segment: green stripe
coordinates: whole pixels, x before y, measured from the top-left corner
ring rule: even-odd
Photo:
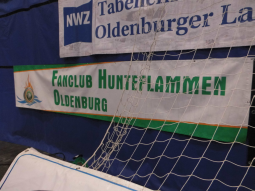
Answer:
[[[197,128],[193,136],[208,139],[212,139],[214,133],[217,127],[218,126],[204,125],[200,125],[195,124],[183,123],[168,122],[164,123],[163,121],[154,121],[139,119],[135,119],[137,120],[132,119],[129,125],[133,125],[137,127],[145,128],[149,126],[150,129],[160,130],[168,132],[174,132],[177,127],[176,133],[182,134],[185,135],[191,135],[194,131],[197,125]],[[213,139],[214,140],[226,142],[233,142],[235,139],[239,130],[239,128],[235,128],[225,127],[219,126]],[[78,116],[91,118],[100,120],[111,121],[113,117],[94,115],[86,114],[77,114],[73,113],[57,112],[59,113],[63,113],[65,114]],[[247,129],[242,128],[239,133],[237,138],[236,141],[239,142],[245,143],[247,134]],[[114,120],[115,122],[119,122],[119,118],[115,116]],[[122,118],[122,122],[124,122],[125,118]]]
[[[14,72],[17,72],[30,70],[47,69],[57,68],[68,67],[77,66],[81,65],[92,64],[94,63],[80,63],[76,64],[64,64],[48,65],[22,65],[14,66]]]

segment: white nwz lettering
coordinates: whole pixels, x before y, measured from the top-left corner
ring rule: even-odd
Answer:
[[[80,26],[82,24],[82,20],[83,12],[80,13],[76,13],[76,16],[74,12],[72,15],[73,15],[73,20],[76,26],[78,25],[78,21]]]
[[[68,15],[67,16],[67,28],[70,24],[70,26],[73,26],[72,18],[72,14]]]
[[[90,15],[90,11],[83,11],[85,12],[78,13],[74,14],[76,13],[73,13],[69,15],[67,15],[67,27],[72,26],[73,26],[73,22],[75,26],[85,24],[90,24],[90,21],[88,20]],[[82,21],[83,19],[83,23]]]
[[[88,21],[90,15],[90,11],[84,11],[83,13],[85,16],[83,24],[90,24],[90,21]]]

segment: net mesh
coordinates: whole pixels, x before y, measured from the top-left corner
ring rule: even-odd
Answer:
[[[150,52],[139,52],[137,42],[140,34],[135,35],[132,55],[126,75],[125,87],[118,103],[118,108],[108,129],[100,145],[88,162],[91,168],[105,172],[138,183],[155,190],[168,190],[175,187],[181,190],[188,190],[196,178],[198,183],[194,186],[204,190],[215,189],[222,185],[226,189],[241,190],[255,190],[254,179],[250,178],[254,172],[254,158],[246,165],[246,155],[240,150],[255,149],[255,147],[239,140],[242,130],[247,128],[254,129],[254,127],[247,124],[254,98],[246,97],[246,102],[235,103],[240,92],[250,92],[250,83],[239,83],[248,75],[253,76],[253,55],[251,54],[254,43],[254,34],[250,30],[252,25],[240,22],[233,25],[220,25],[216,28],[201,28],[200,32],[191,33],[175,40],[164,42],[158,40],[159,35],[162,35],[162,27],[168,27],[161,21],[166,21],[168,15],[173,15],[177,18],[185,16],[185,9],[174,10],[169,8],[169,3],[182,3],[183,7],[190,1],[172,0],[156,6],[150,6],[144,1],[138,1],[144,3],[144,7],[140,6],[137,12],[137,24],[145,11],[151,15],[150,22],[155,23],[153,31],[147,36],[150,47]],[[211,92],[206,97],[202,105],[194,101],[199,92],[206,93],[205,87],[195,83],[184,91],[184,85],[178,90],[178,82],[183,85],[185,81],[190,80],[190,76],[181,76],[180,80],[177,77],[173,83],[173,77],[167,81],[157,80],[155,76],[161,76],[167,69],[172,76],[177,76],[180,71],[196,71],[198,77],[204,77],[210,74],[216,77]],[[196,57],[201,53],[199,42],[196,48],[189,50],[182,48],[178,51],[155,52],[155,47],[163,43],[178,44],[182,47],[188,47],[190,43],[196,41],[200,42],[207,35],[211,35],[211,40],[206,42],[208,49],[204,52],[205,58],[200,60]],[[198,138],[196,133],[205,120],[204,116],[213,109],[219,111],[219,115],[211,117],[215,127],[208,139]],[[243,34],[243,41],[247,41],[249,45],[244,56],[236,58],[238,63],[234,65],[237,69],[233,72],[226,70],[234,62],[235,47],[239,45],[238,37]],[[224,59],[218,60],[214,56],[215,46],[221,42],[222,35],[230,32],[237,38],[228,39],[228,48],[223,49],[225,54]],[[227,94],[220,86],[225,75],[233,81],[232,85],[224,101],[224,105],[215,105],[215,95],[223,95]],[[221,142],[217,137],[222,126],[230,126],[236,129],[235,134],[230,142]],[[178,134],[179,129],[189,122],[187,117],[191,109],[197,111],[196,122],[192,122],[193,128],[186,136]],[[222,1],[206,1],[202,0],[196,2],[205,3],[204,10],[216,6],[221,6]],[[223,18],[225,14],[238,13],[240,10],[230,9],[223,9],[223,14],[213,16]],[[238,119],[225,120],[230,112],[242,113]],[[137,127],[137,120],[147,119],[146,129]],[[202,11],[193,6],[189,13],[195,14]],[[194,145],[200,148],[199,154],[194,154]],[[178,120],[172,121],[177,110],[179,111]],[[175,186],[175,178],[180,178],[180,184]],[[237,181],[231,173],[240,174]],[[221,175],[227,172],[230,178],[225,178]],[[165,133],[166,128],[172,129],[172,133]],[[209,15],[203,24],[209,23]],[[241,157],[242,164],[235,159]],[[153,122],[160,117],[160,123]],[[188,173],[182,168],[189,168]],[[206,173],[199,173],[202,168]],[[225,0],[226,4],[233,2]],[[159,184],[153,184],[156,179]],[[179,104],[184,99],[185,103]],[[220,148],[215,152],[215,147]],[[191,22],[189,27],[195,23]],[[165,105],[164,110],[160,109]],[[153,17],[157,13],[157,18]],[[186,60],[182,59],[190,57]]]

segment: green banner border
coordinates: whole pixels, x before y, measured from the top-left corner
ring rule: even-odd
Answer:
[[[16,72],[21,72],[37,70],[50,69],[56,69],[54,68],[58,69],[68,67],[75,67],[89,65],[102,64],[111,63],[109,62],[96,62],[94,63],[86,63],[70,64],[63,64],[47,65],[18,65],[13,67],[15,73]],[[115,62],[110,62],[113,63]]]
[[[129,125],[133,125],[137,127],[146,128],[149,124],[149,129],[160,130],[168,132],[174,132],[177,126],[177,129],[175,133],[186,135],[192,135],[197,125],[197,129],[193,135],[194,137],[198,137],[206,139],[212,139],[214,133],[217,127],[217,126],[206,125],[186,123],[166,122],[162,121],[139,119],[132,119]],[[216,133],[215,134],[213,140],[227,142],[233,142],[235,139],[240,128],[225,127],[219,126]],[[89,114],[70,113],[66,112],[56,112],[58,113],[71,115],[90,118],[100,120],[108,121],[112,121],[113,117],[109,116],[105,116]],[[247,134],[247,128],[241,128],[241,129],[238,136],[236,140],[238,142],[245,143]],[[114,121],[119,123],[120,119],[120,118],[115,116]],[[123,121],[126,118],[122,118]]]

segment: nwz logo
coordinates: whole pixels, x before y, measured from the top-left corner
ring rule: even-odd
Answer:
[[[73,22],[75,25],[76,26],[84,24],[90,24],[90,21],[88,19],[90,15],[90,11],[83,11],[85,12],[77,13],[75,15],[75,13],[68,15],[67,16],[67,27],[72,26],[73,26]]]
[[[91,43],[92,41],[92,0],[87,0],[88,2],[78,7],[65,7],[63,8],[64,18],[64,44],[65,46],[73,43],[80,42],[84,42]]]

